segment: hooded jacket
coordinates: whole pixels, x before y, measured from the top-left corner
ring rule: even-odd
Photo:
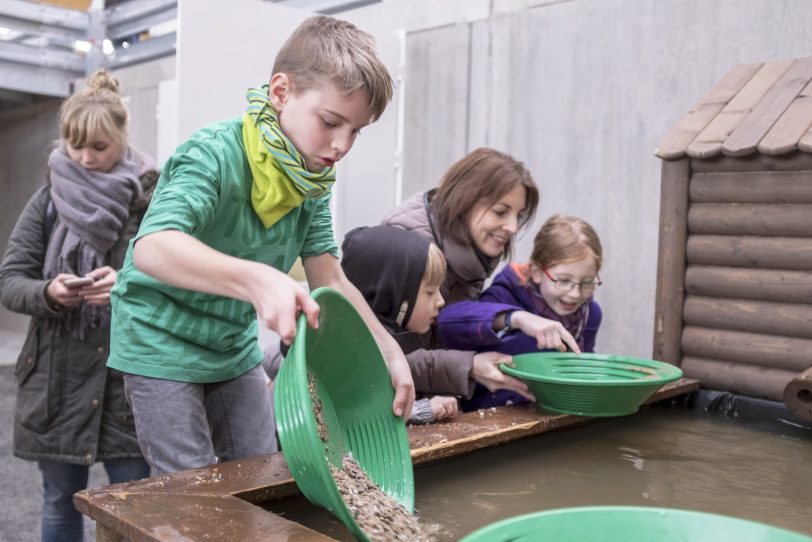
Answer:
[[[502,312],[520,310],[539,314],[525,287],[510,264],[497,274],[489,288],[484,291],[479,302],[460,303],[453,315],[448,313],[441,314],[438,325],[441,337],[448,346],[456,348],[470,348],[480,350],[494,350],[508,354],[515,355],[539,351],[534,339],[520,332],[511,333],[501,337],[492,327],[494,319]],[[588,316],[582,334],[574,337],[581,347],[583,352],[594,352],[596,338],[602,319],[602,310],[594,298],[588,300],[589,308]]]
[[[447,305],[452,305],[460,301],[477,300],[482,290],[485,282],[498,265],[499,259],[486,256],[474,248],[473,244],[461,244],[442,236],[440,228],[431,210],[431,201],[434,191],[416,193],[387,214],[382,220],[382,224],[390,225],[416,232],[435,242],[445,256],[448,266],[447,276],[442,289],[442,293]]]
[[[343,244],[341,265],[347,278],[357,287],[380,321],[393,336],[403,350],[411,369],[416,391],[422,394],[448,394],[468,397],[473,391],[473,382],[469,378],[473,363],[474,352],[438,349],[428,350],[424,348],[420,335],[406,329],[414,308],[425,269],[431,238],[395,227],[383,225],[357,228],[347,233]]]
[[[49,201],[49,186],[44,186],[35,193],[24,208],[10,237],[0,268],[0,300],[7,309],[32,316],[26,338],[16,365],[17,393],[14,424],[13,453],[19,458],[86,465],[105,460],[142,457],[136,437],[133,415],[124,394],[122,373],[106,367],[109,343],[109,325],[90,331],[83,341],[45,324],[51,320],[64,318],[64,312],[52,308],[46,301],[45,292],[50,280],[43,278],[43,263],[49,240]],[[130,239],[135,235],[158,176],[156,171],[143,172],[140,178],[144,193],[143,199],[132,203],[129,216],[117,242],[108,254],[107,263],[116,269],[120,268]]]

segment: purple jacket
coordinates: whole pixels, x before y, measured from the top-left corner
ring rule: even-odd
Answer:
[[[492,328],[492,324],[497,315],[505,311],[522,310],[537,314],[527,291],[512,268],[508,264],[497,274],[492,283],[481,295],[479,301],[462,301],[448,306],[441,311],[437,321],[441,339],[447,348],[483,351],[497,351],[513,355],[540,351],[537,347],[534,339],[520,332],[511,333],[500,339]],[[598,303],[593,298],[590,302],[590,312],[584,332],[583,352],[594,352],[595,341],[602,318],[602,312]]]
[[[505,311],[522,310],[537,314],[532,301],[526,289],[513,269],[508,265],[495,277],[492,284],[481,294],[479,302],[471,301],[462,301],[448,306],[441,311],[438,320],[439,335],[447,348],[482,351],[496,351],[512,355],[536,352],[540,351],[535,340],[521,332],[517,331],[499,338],[492,328],[492,324],[497,315]],[[503,389],[493,393],[478,384],[472,399],[461,403],[464,411],[470,411],[500,405],[523,402],[523,397]],[[595,341],[602,318],[602,310],[593,298],[590,302],[590,312],[583,334],[583,352],[594,352]]]

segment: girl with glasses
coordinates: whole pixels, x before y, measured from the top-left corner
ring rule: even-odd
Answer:
[[[526,263],[511,263],[504,268],[480,297],[479,302],[463,302],[453,314],[441,313],[438,324],[440,336],[448,348],[483,350],[494,350],[512,355],[552,349],[563,350],[567,346],[562,337],[569,333],[581,352],[593,352],[602,312],[593,296],[601,281],[599,274],[603,259],[602,248],[597,233],[586,221],[576,217],[557,214],[548,219],[536,235],[530,261]],[[503,390],[494,393],[481,387],[472,400],[463,403],[463,410],[473,410],[497,405],[525,401],[517,394]]]

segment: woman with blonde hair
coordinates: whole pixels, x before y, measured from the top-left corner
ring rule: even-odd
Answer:
[[[32,196],[16,222],[0,266],[0,300],[6,308],[33,317],[15,371],[17,382],[13,451],[16,457],[37,462],[43,479],[42,541],[83,540],[82,515],[73,507],[72,494],[87,487],[89,465],[101,460],[112,484],[147,477],[150,470],[139,449],[132,414],[125,398],[121,373],[106,367],[110,327],[110,292],[131,237],[135,235],[157,178],[153,161],[128,145],[128,115],[118,91],[118,83],[107,71],[99,70],[90,77],[85,88],[66,99],[60,111],[60,137],[49,156],[46,184]]]

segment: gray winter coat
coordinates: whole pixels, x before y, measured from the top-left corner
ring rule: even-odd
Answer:
[[[381,223],[413,231],[430,238],[442,251],[446,259],[448,268],[445,282],[441,291],[447,306],[460,301],[477,301],[482,291],[486,280],[492,274],[499,262],[499,258],[481,258],[471,245],[462,245],[448,238],[443,238],[435,218],[430,214],[429,203],[434,191],[416,193],[384,216]]]
[[[132,414],[124,395],[122,373],[106,368],[109,343],[109,326],[89,331],[83,341],[44,323],[62,317],[62,313],[51,308],[46,301],[44,292],[50,280],[43,279],[42,269],[50,226],[46,215],[50,197],[48,187],[43,187],[32,196],[16,223],[0,266],[0,300],[7,309],[32,316],[26,339],[17,362],[15,373],[18,386],[14,425],[13,451],[15,456],[30,460],[43,460],[86,465],[103,460],[141,457]],[[118,270],[123,262],[128,242],[136,234],[147,200],[135,203],[119,240],[108,255],[107,264]],[[141,177],[145,194],[150,194],[156,175],[150,171]]]

